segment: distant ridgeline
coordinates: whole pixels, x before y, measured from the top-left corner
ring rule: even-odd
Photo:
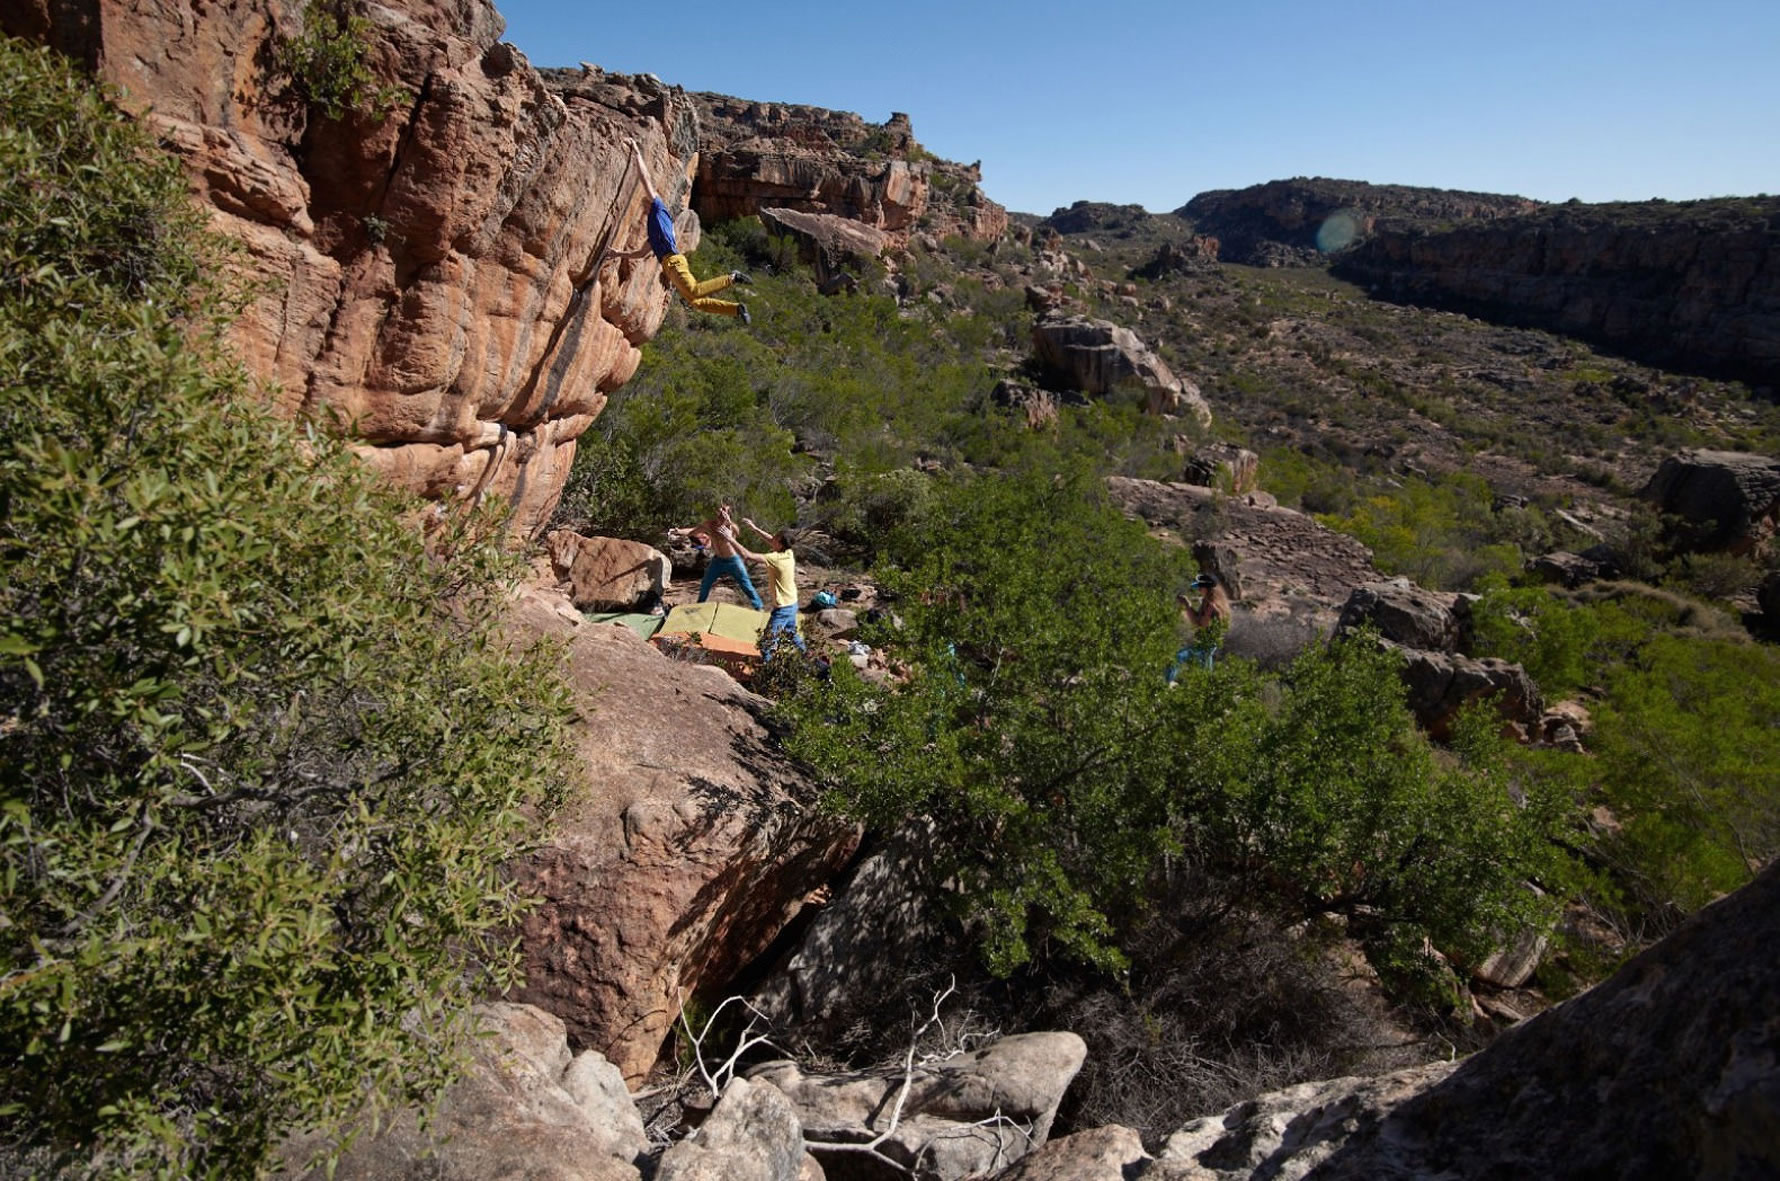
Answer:
[[[1780,385],[1780,196],[1694,201],[1556,205],[1509,217],[1444,226],[1385,226],[1335,262],[1335,273],[1367,285],[1383,298],[1443,306],[1495,321],[1538,327],[1594,341],[1651,364],[1747,381],[1759,388]]]
[[[1191,223],[1197,233],[1219,239],[1221,261],[1263,266],[1307,265],[1376,233],[1402,226],[1448,225],[1463,222],[1482,222],[1538,209],[1538,203],[1521,197],[1320,178],[1292,178],[1234,190],[1214,190],[1199,194],[1173,214]]]
[[[1589,340],[1646,363],[1771,387],[1780,385],[1780,197],[1722,198],[1688,202],[1542,204],[1519,197],[1316,178],[1299,178],[1200,194],[1170,215],[1150,215],[1139,206],[1078,202],[1032,223],[1061,234],[1162,241],[1188,234],[1212,247],[1219,262],[1272,267],[1332,264],[1334,274],[1366,286],[1379,298],[1444,307],[1498,323],[1539,328]]]

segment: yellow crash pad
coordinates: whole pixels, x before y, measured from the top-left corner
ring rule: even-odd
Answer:
[[[654,642],[686,642],[687,637],[695,633],[700,637],[699,645],[713,652],[752,657],[759,656],[759,638],[768,621],[769,613],[731,604],[709,601],[675,607],[669,613],[654,637]]]

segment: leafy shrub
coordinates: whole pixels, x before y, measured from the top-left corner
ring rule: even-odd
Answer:
[[[297,96],[331,120],[341,120],[356,113],[379,121],[411,97],[400,87],[379,85],[366,55],[376,32],[375,24],[353,8],[351,0],[313,0],[302,9],[302,32],[278,45],[274,58],[276,71],[288,78]]]
[[[331,1127],[368,1096],[407,1100],[437,1088],[453,1068],[453,1030],[468,989],[511,981],[518,961],[500,933],[521,904],[500,869],[532,826],[522,813],[562,788],[563,700],[546,655],[504,656],[490,624],[508,558],[460,528],[449,567],[428,556],[411,525],[418,506],[378,484],[337,442],[272,418],[218,351],[221,306],[203,278],[217,271],[179,169],[51,54],[0,45],[0,505],[0,929],[5,979],[0,1015],[0,1141],[41,1167],[189,1176],[250,1174],[286,1127]]]
[[[918,526],[892,540],[884,582],[898,593],[905,626],[876,636],[917,670],[907,685],[888,692],[863,686],[846,670],[781,702],[791,749],[835,781],[835,805],[878,826],[924,815],[937,825],[948,854],[932,867],[932,888],[949,882],[979,935],[987,964],[1004,974],[1030,962],[1064,957],[1112,970],[1126,966],[1121,935],[1146,914],[1158,872],[1178,859],[1239,881],[1251,902],[1297,918],[1334,910],[1364,917],[1363,937],[1377,950],[1411,944],[1477,955],[1500,934],[1536,920],[1538,905],[1522,882],[1563,872],[1544,840],[1566,809],[1556,795],[1517,807],[1482,740],[1462,758],[1437,757],[1410,721],[1393,656],[1363,643],[1311,649],[1275,678],[1234,659],[1182,678],[1171,691],[1162,677],[1176,643],[1173,592],[1187,581],[1183,554],[1159,546],[1110,507],[1086,473],[1041,470],[952,484]]]
[[[1519,774],[1547,790],[1564,790],[1603,808],[1608,819],[1585,838],[1591,854],[1608,872],[1596,887],[1596,901],[1637,942],[1665,933],[1683,915],[1746,880],[1780,851],[1780,746],[1780,658],[1771,649],[1750,644],[1709,609],[1664,591],[1631,583],[1597,587],[1598,601],[1569,602],[1543,589],[1495,590],[1483,597],[1472,610],[1477,650],[1522,662],[1550,697],[1588,694],[1595,724],[1590,760],[1525,758]]]

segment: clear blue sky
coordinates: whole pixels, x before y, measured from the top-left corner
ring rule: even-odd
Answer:
[[[1543,200],[1637,200],[1780,192],[1780,0],[1528,0],[1311,3],[1300,0],[1087,0],[1083,2],[721,3],[588,4],[583,0],[495,0],[508,22],[507,36],[539,67],[593,63],[621,73],[649,72],[690,89],[855,111],[874,122],[907,111],[918,140],[942,158],[982,161],[985,191],[1014,210],[1044,213],[1082,197],[1173,210],[1198,192],[1302,175],[1519,194]]]

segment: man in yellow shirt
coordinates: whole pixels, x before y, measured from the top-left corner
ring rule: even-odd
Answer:
[[[720,526],[718,531],[744,559],[765,565],[768,581],[769,620],[761,638],[762,652],[768,652],[775,634],[784,631],[799,650],[807,652],[807,646],[798,633],[798,593],[795,580],[795,559],[790,531],[782,529],[776,533],[768,533],[749,518],[743,517],[742,522],[772,545],[772,553],[755,554],[744,547],[727,526]]]

